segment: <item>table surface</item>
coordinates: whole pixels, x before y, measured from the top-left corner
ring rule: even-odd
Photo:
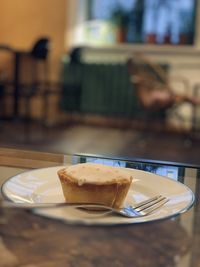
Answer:
[[[97,267],[104,266],[120,267],[121,266],[148,267],[153,266],[157,267],[164,266],[196,267],[200,266],[200,216],[199,193],[200,187],[199,170],[197,166],[183,166],[185,165],[166,162],[153,162],[139,159],[126,160],[132,167],[148,171],[151,170],[151,166],[158,167],[166,167],[178,170],[178,178],[194,192],[196,199],[194,206],[188,211],[176,217],[159,221],[148,223],[125,225],[106,226],[100,225],[93,226],[79,225],[75,225],[60,221],[39,216],[27,210],[17,209],[0,208],[0,266],[40,267],[65,266],[73,267],[78,266],[89,267],[93,266]],[[27,151],[4,148],[0,148],[0,164],[1,176],[0,180],[1,184],[10,177],[25,170],[68,164],[72,164],[77,157],[82,163],[89,155],[83,155],[79,156],[45,153],[37,151]],[[90,158],[102,158],[99,156],[90,156]],[[115,159],[105,159],[105,161]],[[125,159],[119,159],[124,162]]]

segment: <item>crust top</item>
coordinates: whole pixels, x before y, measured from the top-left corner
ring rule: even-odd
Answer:
[[[125,170],[121,168],[111,166],[107,166],[102,164],[90,163],[84,163],[80,164],[72,165],[61,170],[58,172],[62,173],[62,177],[65,176],[72,181],[77,183],[80,185],[87,183],[88,184],[102,184],[123,183],[131,183],[132,179],[133,179],[131,175]]]

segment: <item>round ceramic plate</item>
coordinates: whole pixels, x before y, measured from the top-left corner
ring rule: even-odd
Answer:
[[[194,194],[188,187],[181,183],[174,180],[147,172],[133,169],[125,169],[135,178],[127,196],[125,203],[132,205],[156,195],[161,195],[166,196],[169,200],[164,206],[147,216],[138,218],[126,218],[110,213],[104,216],[99,215],[89,214],[82,210],[69,207],[60,207],[44,209],[34,209],[34,212],[40,215],[51,218],[58,219],[74,224],[83,224],[92,225],[96,224],[105,225],[128,224],[148,222],[168,218],[177,215],[186,211],[194,204]],[[61,185],[56,172],[64,166],[58,166],[54,167],[38,169],[22,173],[8,179],[2,186],[2,192],[5,197],[11,201],[21,203],[58,203],[64,201]]]

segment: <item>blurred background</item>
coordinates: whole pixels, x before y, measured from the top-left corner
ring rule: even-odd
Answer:
[[[199,19],[200,5],[199,0],[50,0],[1,0],[0,47],[0,146],[50,151],[60,153],[76,153],[99,154],[107,156],[154,159],[199,164],[200,140],[200,78],[199,74],[200,62],[200,23]]]

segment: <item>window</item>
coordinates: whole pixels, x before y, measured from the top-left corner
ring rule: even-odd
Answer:
[[[90,39],[87,35],[87,40],[101,38],[104,43],[116,43],[120,42],[127,43],[137,43],[170,44],[177,45],[175,44],[191,45],[194,43],[195,31],[195,21],[197,0],[88,0],[88,20],[86,24],[87,34],[89,33]]]

